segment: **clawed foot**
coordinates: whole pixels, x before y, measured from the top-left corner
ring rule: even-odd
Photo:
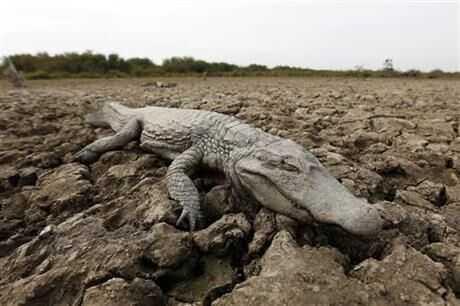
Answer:
[[[201,213],[196,211],[194,211],[184,207],[181,214],[176,223],[177,228],[178,227],[187,219],[189,227],[190,232],[192,232],[196,230],[197,229],[201,228],[203,219]]]
[[[75,161],[85,164],[89,164],[93,163],[98,160],[99,156],[99,154],[90,150],[84,148],[84,149],[81,150],[75,155],[74,160]]]

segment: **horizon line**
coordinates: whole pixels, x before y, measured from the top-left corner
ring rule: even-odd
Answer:
[[[259,65],[267,67],[269,69],[273,69],[277,67],[287,67],[295,69],[311,70],[315,70],[319,71],[323,70],[328,71],[355,71],[359,70],[368,71],[378,71],[384,69],[383,64],[386,59],[393,59],[389,57],[382,59],[382,63],[380,68],[366,68],[366,66],[361,64],[357,64],[352,67],[346,68],[332,68],[322,67],[314,68],[306,66],[296,66],[285,64],[281,64],[273,65],[255,62],[248,64],[237,64],[231,61],[215,61],[197,57],[190,55],[174,55],[160,59],[161,63],[156,62],[153,57],[145,56],[124,56],[116,52],[110,52],[106,53],[90,49],[86,49],[83,51],[75,51],[53,52],[44,51],[28,52],[19,52],[5,55],[0,52],[0,58],[4,58],[21,55],[28,55],[37,56],[40,54],[46,54],[50,56],[55,56],[69,54],[82,54],[87,53],[104,55],[106,57],[112,54],[115,54],[124,60],[127,60],[135,58],[146,58],[152,61],[153,65],[162,66],[165,60],[173,58],[192,58],[195,60],[200,60],[209,63],[224,63],[237,66],[239,68],[243,68],[252,65]],[[456,73],[460,72],[460,68],[456,68],[445,70],[440,68],[422,69],[415,67],[404,69],[398,69],[397,65],[394,65],[394,71],[411,71],[430,72],[438,70],[449,73]]]

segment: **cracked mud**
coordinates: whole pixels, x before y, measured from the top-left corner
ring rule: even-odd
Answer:
[[[73,80],[28,82],[28,88],[12,90],[6,83],[0,82],[0,294],[0,305],[391,305],[460,305],[460,82],[447,80],[377,79],[254,78],[187,79],[173,79],[175,86],[145,86],[160,80]],[[206,173],[197,174],[195,181],[201,192],[209,227],[191,234],[174,226],[180,211],[178,204],[168,198],[164,177],[169,162],[142,151],[134,141],[122,151],[108,152],[90,167],[73,162],[73,155],[91,141],[112,133],[106,129],[94,129],[84,124],[84,115],[110,99],[135,107],[151,105],[211,110],[235,116],[271,133],[292,139],[308,148],[355,195],[366,198],[381,210],[385,220],[384,231],[371,240],[362,240],[331,226],[304,225],[253,204],[247,207],[233,203],[227,187]]]

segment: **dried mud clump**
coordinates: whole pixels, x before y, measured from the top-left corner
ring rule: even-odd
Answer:
[[[190,79],[156,80],[30,81],[26,89],[14,89],[5,82],[0,83],[0,264],[0,305],[331,305],[460,305],[460,100],[459,82],[443,80],[271,79]],[[168,161],[142,151],[134,141],[122,151],[108,152],[90,166],[73,163],[73,155],[86,144],[112,132],[106,129],[92,129],[84,123],[84,115],[108,100],[117,100],[134,107],[150,105],[211,110],[235,116],[271,133],[292,139],[308,148],[355,195],[366,198],[382,212],[385,229],[375,238],[364,240],[327,225],[304,225],[251,203],[244,206],[234,201],[231,192],[218,175],[198,172],[195,182],[201,192],[207,218],[206,228],[193,233],[174,227],[181,209],[177,203],[169,199],[164,181]]]

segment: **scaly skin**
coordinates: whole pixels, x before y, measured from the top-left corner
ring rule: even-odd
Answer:
[[[153,107],[133,109],[114,103],[107,103],[101,111],[88,116],[88,123],[95,125],[109,125],[117,134],[100,139],[82,149],[76,156],[77,160],[86,163],[94,162],[104,152],[121,148],[129,142],[138,138],[143,149],[172,160],[167,173],[168,190],[172,198],[180,202],[183,208],[178,224],[187,219],[191,230],[195,229],[202,221],[198,191],[189,176],[199,164],[223,171],[238,195],[254,199],[265,207],[303,222],[324,222],[338,225],[350,232],[359,235],[374,235],[381,229],[382,221],[376,209],[364,201],[355,197],[334,178],[319,162],[313,155],[295,142],[274,136],[252,127],[233,117],[209,111]]]

